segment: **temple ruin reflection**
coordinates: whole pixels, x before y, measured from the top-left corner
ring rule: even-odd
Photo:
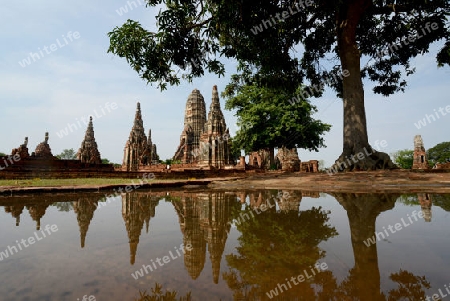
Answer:
[[[209,193],[186,193],[176,199],[172,199],[172,203],[179,217],[180,229],[183,234],[183,244],[193,246],[190,251],[186,250],[184,257],[185,261],[185,266],[189,274],[192,279],[197,279],[204,267],[207,248],[210,256],[213,271],[213,279],[214,283],[218,283],[220,271],[220,264],[231,225],[232,212],[232,208],[238,206],[235,195],[222,192],[211,192]]]
[[[90,198],[80,198],[79,200],[73,203],[73,209],[76,214],[80,232],[81,248],[84,248],[85,244],[86,235],[88,231],[90,223],[94,216],[94,212],[97,208],[98,204],[98,200],[93,200]]]
[[[151,193],[133,192],[135,193],[130,193],[122,194],[122,214],[129,240],[130,254],[130,264],[134,265],[141,232],[145,224],[147,234],[149,230],[150,219],[155,216],[155,208],[159,203],[160,197],[152,195]]]

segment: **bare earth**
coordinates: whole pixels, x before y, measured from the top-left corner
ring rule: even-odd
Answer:
[[[450,172],[444,172],[439,173],[433,172],[413,172],[406,170],[394,170],[389,171],[351,172],[332,175],[321,173],[299,173],[283,174],[267,173],[259,174],[249,177],[232,181],[216,181],[207,186],[217,189],[235,190],[242,189],[295,189],[308,191],[329,192],[352,192],[357,193],[380,192],[425,192],[450,193]]]
[[[289,173],[271,172],[248,174],[244,177],[199,179],[193,180],[172,180],[168,182],[152,181],[139,188],[168,188],[182,189],[206,187],[213,189],[225,190],[274,189],[299,190],[322,192],[341,192],[364,193],[389,192],[423,192],[450,193],[450,172],[413,172],[406,170],[395,170],[391,171],[380,171],[339,173],[331,176],[325,173]],[[121,184],[107,185],[58,186],[50,187],[32,187],[0,186],[0,194],[9,195],[20,193],[61,192],[90,191],[110,190],[132,184],[125,182]]]

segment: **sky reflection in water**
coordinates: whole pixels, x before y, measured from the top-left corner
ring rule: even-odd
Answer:
[[[138,191],[106,200],[102,194],[89,193],[67,194],[48,194],[0,198],[0,273],[0,300],[82,300],[83,296],[95,296],[96,300],[132,300],[139,295],[139,291],[150,291],[158,282],[165,289],[177,291],[179,296],[191,291],[194,300],[400,300],[405,297],[415,301],[438,293],[442,298],[449,294],[450,279],[449,226],[450,196],[433,194],[323,194],[290,190],[240,191],[236,192],[190,191]],[[411,220],[413,212],[423,214],[423,218]],[[52,225],[57,226],[57,231],[49,232]],[[321,263],[326,265],[327,269],[319,268]]]

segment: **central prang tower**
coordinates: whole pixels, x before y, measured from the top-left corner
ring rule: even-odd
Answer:
[[[189,96],[186,104],[184,122],[184,128],[180,136],[180,143],[173,158],[175,160],[179,160],[183,163],[192,163],[196,161],[193,151],[199,148],[200,144],[200,137],[206,122],[206,108],[204,99],[199,90],[194,89]]]

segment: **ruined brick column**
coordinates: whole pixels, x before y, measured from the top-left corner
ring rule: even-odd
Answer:
[[[414,145],[413,164],[412,169],[429,169],[426,153],[422,139],[420,135],[416,135],[414,138]]]

